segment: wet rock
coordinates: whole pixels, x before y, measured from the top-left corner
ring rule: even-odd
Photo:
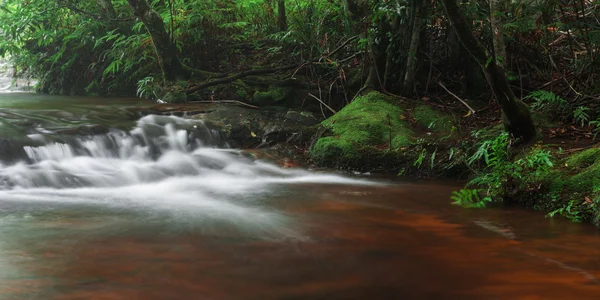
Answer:
[[[109,126],[98,124],[94,124],[92,125],[85,125],[72,128],[57,130],[56,133],[59,134],[84,136],[91,135],[96,135],[107,134],[110,130]]]
[[[27,155],[24,150],[23,147],[26,143],[22,141],[13,140],[7,139],[0,139],[0,161],[4,164],[11,164],[15,163],[19,161],[27,160]]]
[[[207,113],[197,114],[194,118],[203,120],[215,127],[218,127],[232,147],[239,148],[268,147],[283,142],[287,142],[293,139],[298,139],[312,125],[316,124],[321,121],[318,117],[309,112],[276,108],[270,109],[254,109],[230,105],[215,105],[213,110]]]

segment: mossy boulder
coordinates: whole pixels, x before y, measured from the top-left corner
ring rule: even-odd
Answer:
[[[439,111],[434,109],[429,105],[425,103],[421,103],[416,106],[413,111],[412,116],[417,122],[421,127],[426,128],[433,132],[448,133],[452,133],[456,127],[456,123],[452,116],[443,113]]]
[[[413,133],[409,125],[404,119],[404,110],[388,96],[377,92],[372,92],[364,96],[358,97],[351,103],[333,116],[322,122],[321,126],[329,132],[328,136],[320,137],[309,151],[311,157],[318,165],[354,168],[358,166],[370,165],[365,163],[374,152],[389,151],[410,145]]]
[[[546,179],[552,192],[557,193],[561,192],[590,194],[596,190],[600,190],[600,148],[592,148],[579,152],[575,153],[567,157],[558,167],[548,174]]]
[[[283,101],[291,96],[293,92],[292,88],[285,87],[271,86],[268,90],[264,91],[256,91],[251,99],[251,103],[260,107],[272,105]]]

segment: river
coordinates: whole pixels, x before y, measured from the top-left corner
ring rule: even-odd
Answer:
[[[412,181],[372,176],[357,176],[297,169],[285,169],[256,159],[240,150],[228,149],[217,132],[204,126],[202,122],[170,116],[137,116],[131,108],[151,104],[140,100],[64,97],[11,93],[0,96],[0,299],[596,299],[600,293],[600,238],[595,228],[515,208],[469,210],[450,205],[449,195],[461,185],[454,182]]]

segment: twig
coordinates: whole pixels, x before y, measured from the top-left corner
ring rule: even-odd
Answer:
[[[468,108],[471,112],[473,115],[475,112],[475,110],[469,106],[466,102],[456,95],[449,90],[444,86],[442,82],[438,82],[439,85],[447,92],[452,96],[458,100]]]
[[[320,99],[314,95],[310,93],[308,93],[309,96],[317,100],[318,101],[324,106],[328,109],[333,113],[337,113],[337,111],[336,111],[326,104]]]
[[[235,104],[246,107],[256,109],[260,109],[260,107],[248,104],[240,101],[234,100],[217,100],[213,101],[192,101],[188,103],[208,103],[213,104],[217,103],[230,104]]]
[[[330,57],[337,53],[338,52],[344,47],[351,42],[359,37],[360,36],[356,35],[348,39],[344,42],[338,47],[336,49],[329,53],[327,53],[322,57]]]

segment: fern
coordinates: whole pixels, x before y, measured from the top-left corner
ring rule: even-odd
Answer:
[[[589,111],[589,107],[579,106],[573,111],[573,122],[575,123],[579,123],[582,127],[590,123],[590,117],[587,111]]]
[[[479,190],[475,189],[460,189],[462,190],[452,192],[451,200],[455,200],[451,203],[457,205],[467,208],[484,208],[489,203],[493,200],[489,197],[480,197]]]
[[[538,90],[531,93],[523,99],[532,99],[535,101],[531,105],[531,109],[540,111],[544,110],[548,110],[560,108],[564,108],[567,103],[567,101],[559,96],[551,92],[543,90]]]

